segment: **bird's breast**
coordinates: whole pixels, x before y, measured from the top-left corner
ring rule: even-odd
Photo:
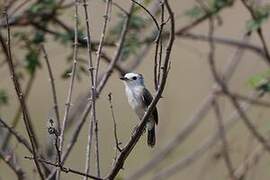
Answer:
[[[126,88],[126,93],[128,100],[128,101],[130,105],[139,117],[140,118],[142,118],[145,112],[144,106],[142,101],[142,97],[141,95],[142,91],[139,89],[130,90],[130,88]]]

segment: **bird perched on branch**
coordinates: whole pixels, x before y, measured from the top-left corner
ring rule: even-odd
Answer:
[[[153,98],[151,94],[146,88],[144,84],[144,79],[142,75],[141,74],[133,73],[128,73],[123,77],[119,78],[124,81],[125,87],[126,96],[127,96],[129,104],[136,113],[140,120],[142,119],[152,101]],[[147,121],[146,127],[147,129],[147,143],[150,147],[154,146],[156,142],[155,131],[155,127],[158,123],[158,115],[157,108],[155,107]]]

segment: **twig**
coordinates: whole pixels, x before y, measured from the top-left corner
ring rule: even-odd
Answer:
[[[25,101],[24,96],[22,92],[21,87],[18,80],[17,76],[15,72],[14,66],[12,58],[10,42],[10,31],[8,17],[8,15],[5,10],[4,13],[6,19],[7,29],[7,48],[6,48],[8,53],[7,62],[8,60],[9,69],[16,93],[22,109],[23,114],[23,118],[26,129],[29,137],[33,152],[34,160],[35,163],[37,168],[38,173],[41,179],[43,180],[45,179],[43,173],[37,160],[35,159],[37,158],[38,144],[36,137],[34,133],[33,127],[31,122],[29,118],[29,114]],[[5,46],[1,41],[3,47]]]
[[[219,106],[217,98],[213,101],[213,108],[216,116],[218,127],[219,134],[222,144],[222,149],[224,160],[230,176],[231,180],[237,180],[237,179],[234,174],[234,170],[231,158],[229,152],[228,142],[227,139],[224,125],[223,120],[223,118],[220,110],[220,106]]]
[[[54,81],[54,78],[51,67],[48,57],[46,50],[44,46],[45,45],[41,45],[41,48],[43,52],[45,61],[46,63],[49,75],[49,80],[51,85],[52,93],[53,97],[54,109],[56,117],[57,127],[59,133],[60,131],[60,118],[57,99],[56,89]]]
[[[252,104],[265,107],[269,108],[270,106],[270,102],[262,100],[260,100],[253,98],[243,95],[233,92],[230,92],[236,99],[248,102]],[[217,92],[218,95],[224,95],[226,96],[226,94],[224,94],[224,93],[220,91],[221,92]]]
[[[55,139],[54,144],[57,155],[56,157],[57,159],[57,164],[59,164],[59,166],[62,166],[61,159],[61,153],[59,147],[59,141],[58,143],[59,137],[59,132],[54,126],[54,122],[51,118],[49,121],[50,125],[48,128],[48,132],[50,135],[54,135],[55,137]]]
[[[62,172],[76,174],[82,176],[86,176],[93,179],[98,180],[103,180],[102,178],[96,177],[82,172],[69,168],[62,166],[61,166],[58,164],[42,159],[39,158],[38,161],[52,166],[59,168]],[[24,158],[29,160],[33,160],[33,157],[31,157],[25,156]]]
[[[19,165],[14,161],[15,155],[16,154],[8,154],[3,151],[0,148],[0,159],[2,159],[12,170],[16,175],[18,180],[24,180],[26,179],[25,174],[25,173]]]
[[[111,113],[113,122],[113,126],[114,136],[115,142],[116,154],[117,156],[117,149],[120,153],[122,150],[119,145],[123,144],[120,142],[119,142],[117,134],[117,126],[115,118],[115,116],[113,108],[112,98],[112,94],[111,91],[108,95],[108,98],[110,106]],[[116,156],[115,159],[116,161]]]
[[[74,41],[73,58],[73,62],[71,74],[71,78],[70,82],[69,87],[67,98],[65,106],[65,110],[63,122],[62,121],[61,133],[59,137],[60,139],[59,149],[61,154],[62,154],[62,151],[64,143],[64,133],[66,125],[66,121],[67,121],[71,104],[72,93],[73,91],[74,82],[76,71],[77,62],[78,50],[78,4],[79,4],[78,0],[75,0],[75,13],[74,17],[75,17],[74,37]],[[58,180],[60,177],[60,172],[58,169],[57,178]],[[62,159],[61,162],[63,162]]]
[[[29,80],[27,82],[26,87],[24,91],[24,97],[25,101],[27,100],[28,96],[30,93],[33,86],[33,85],[35,78],[35,71],[32,75],[31,73]],[[16,110],[16,112],[14,118],[12,119],[11,126],[15,128],[18,124],[22,113],[22,111],[20,104],[19,106]],[[5,150],[9,143],[11,138],[11,134],[7,134],[3,141],[2,145],[2,149]]]
[[[151,13],[148,9],[138,2],[134,0],[131,0],[131,1],[139,6],[150,16],[154,23],[158,31],[160,30],[159,24],[158,23],[156,19]]]
[[[160,28],[158,28],[158,35],[156,39],[155,55],[154,62],[154,80],[155,90],[157,90],[159,85],[160,79],[161,68],[162,52],[162,36],[163,26],[165,25],[164,20],[164,4],[163,2],[159,2],[161,3],[161,21]],[[158,51],[159,53],[159,61],[158,58]],[[159,47],[160,45],[160,49]]]
[[[154,108],[161,97],[163,91],[165,87],[167,78],[167,71],[170,59],[171,52],[174,41],[175,36],[174,35],[175,32],[174,15],[167,0],[165,0],[165,6],[168,11],[170,18],[171,25],[170,30],[170,37],[166,50],[166,55],[164,60],[163,71],[163,72],[160,85],[156,95],[155,96],[153,100],[149,106],[148,109],[144,115],[135,133],[131,138],[130,140],[123,149],[123,150],[119,155],[111,171],[106,177],[105,179],[114,179],[115,177],[123,167],[125,161],[136,144],[140,138],[142,134],[148,118],[149,118],[150,114]]]
[[[235,175],[238,179],[242,179],[244,176],[252,166],[254,167],[259,161],[264,154],[265,156],[265,152],[263,146],[260,145],[256,147],[251,153],[247,159],[243,161],[235,171],[234,173]]]
[[[32,152],[31,146],[27,140],[21,135],[6,123],[5,121],[0,118],[0,125],[1,123],[3,127],[7,129],[10,134],[14,135],[14,136],[17,140],[17,141],[25,146],[28,151],[29,149],[29,152]]]
[[[85,19],[87,35],[87,41],[88,59],[89,57],[88,63],[88,67],[90,79],[91,98],[90,101],[92,107],[91,110],[91,117],[89,123],[88,138],[88,142],[86,148],[86,156],[85,169],[85,173],[89,173],[90,171],[90,160],[93,132],[93,123],[94,125],[95,139],[95,143],[96,161],[95,159],[96,164],[97,176],[100,177],[100,168],[99,151],[98,130],[98,124],[96,116],[96,85],[93,62],[92,57],[91,42],[91,38],[88,13],[87,7],[88,5],[86,1],[87,0],[83,0],[83,4],[84,10]],[[89,179],[86,177],[84,177],[84,180],[85,180]]]

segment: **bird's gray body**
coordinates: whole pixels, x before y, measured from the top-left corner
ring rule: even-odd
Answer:
[[[152,99],[153,99],[151,94],[145,87],[143,78],[141,74],[133,73],[128,73],[122,78],[120,79],[124,80],[126,95],[128,99],[128,102],[139,118],[141,120],[146,112],[148,107],[152,101]],[[148,145],[152,147],[153,146],[155,145],[155,125],[158,124],[158,115],[157,110],[155,107],[154,109],[150,116],[146,125],[148,132]]]
[[[140,120],[142,119],[144,115],[147,110],[147,105],[144,103],[143,98],[143,94],[144,90],[145,90],[143,86],[137,86],[133,88],[126,86],[125,89],[128,100],[129,103],[132,108],[136,113]],[[153,115],[150,115],[150,117],[147,123],[147,128],[149,129],[153,128],[155,124],[155,120],[153,119]]]

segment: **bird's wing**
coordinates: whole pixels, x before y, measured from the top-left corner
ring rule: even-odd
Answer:
[[[150,105],[153,99],[153,98],[150,92],[145,88],[144,87],[143,91],[142,95],[143,93],[142,99],[145,105],[147,105],[147,107]],[[153,116],[156,124],[158,124],[158,112],[156,107],[155,107],[152,113],[153,113]]]

